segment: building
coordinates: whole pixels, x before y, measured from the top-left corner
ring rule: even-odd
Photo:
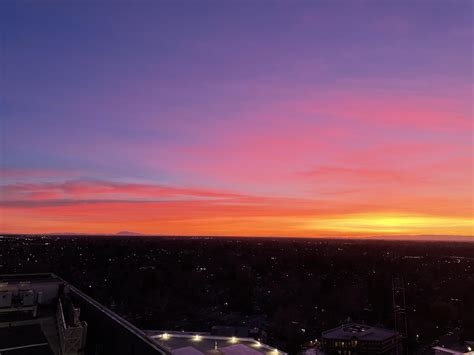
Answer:
[[[0,275],[0,355],[142,355],[171,354],[184,355],[213,354],[232,355],[237,354],[258,355],[262,354],[273,355],[285,355],[285,353],[262,343],[254,338],[237,336],[244,333],[245,329],[238,327],[216,327],[213,332],[220,334],[153,331],[142,331],[56,275],[49,274],[40,274]],[[233,332],[234,336],[223,336],[224,332]]]
[[[434,354],[445,355],[453,354],[458,355],[474,355],[474,341],[464,341],[460,339],[459,333],[455,332],[449,332],[449,333],[441,337],[433,348]]]
[[[330,354],[388,354],[395,353],[399,347],[401,338],[399,333],[395,331],[383,328],[374,327],[360,324],[350,323],[323,332],[321,342],[325,351]]]
[[[251,338],[232,336],[222,336],[209,333],[158,331],[147,331],[148,336],[156,341],[161,346],[165,348],[174,355],[220,355],[235,355],[239,354],[252,355],[287,355],[284,352],[265,344],[255,339]]]
[[[0,355],[86,355],[90,354],[99,355],[135,355],[170,354],[170,352],[148,337],[145,333],[69,284],[54,274],[23,274],[19,275],[0,275]]]
[[[434,353],[434,354],[438,355],[474,355],[474,352],[472,347],[467,344],[463,344],[459,346],[454,346],[450,348],[445,347],[441,346],[437,346],[433,347]]]
[[[80,310],[74,306],[63,283],[48,275],[9,275],[1,275],[0,280],[0,354],[5,354],[24,352],[35,354],[53,354],[60,353],[64,355],[73,355],[80,354],[85,345],[87,330],[87,323],[79,320]]]

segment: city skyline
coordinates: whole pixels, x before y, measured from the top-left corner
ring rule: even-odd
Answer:
[[[65,233],[114,234],[123,231],[155,235],[345,237],[438,235],[447,240],[473,235],[472,46],[472,1],[298,2],[203,1],[197,2],[4,2],[0,4],[1,32],[1,86],[0,233]]]

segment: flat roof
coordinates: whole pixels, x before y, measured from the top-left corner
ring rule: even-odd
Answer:
[[[268,355],[286,355],[286,353],[251,338],[247,338],[211,335],[210,333],[199,333],[168,331],[147,331],[147,335],[156,342],[162,346],[167,348],[172,354],[181,355],[200,355],[205,354],[209,355],[213,354],[218,355],[235,355],[239,354],[250,355],[259,355],[263,354]]]
[[[30,273],[26,274],[0,274],[0,290],[4,289],[8,290],[17,287],[21,287],[23,282],[27,288],[35,289],[45,285],[52,286],[67,285],[70,292],[69,294],[73,301],[78,303],[81,308],[88,307],[102,313],[103,318],[114,323],[119,327],[129,333],[137,343],[153,352],[164,354],[169,353],[157,343],[145,335],[144,332],[134,326],[121,317],[99,303],[53,273]],[[23,327],[20,323],[26,321],[30,324],[39,323],[39,317],[51,318],[54,322],[56,315],[56,308],[48,305],[42,304],[38,306],[38,313],[36,317],[27,313],[18,314],[8,311],[9,307],[5,307],[5,311],[0,313],[0,329],[8,329],[10,323],[14,323],[15,330],[20,332]],[[35,345],[41,343],[25,344],[35,337],[34,333],[26,332],[20,337],[26,341],[18,345],[4,346],[4,339],[0,336],[0,354],[12,355],[21,354],[38,354],[46,355],[53,354],[50,350],[46,338],[42,335],[46,342],[45,346]],[[88,321],[87,312],[81,312],[81,320]],[[93,323],[89,323],[88,332],[94,331]],[[41,327],[37,328],[41,331]],[[6,339],[10,337],[3,337]]]
[[[48,305],[44,305],[28,307],[18,307],[14,304],[12,312],[8,311],[10,307],[4,307],[0,313],[0,354],[11,355],[50,355],[54,354],[48,341],[40,325],[40,319],[48,319],[55,316],[55,309]],[[49,273],[41,273],[37,274],[0,274],[0,291],[5,290],[11,290],[12,287],[21,287],[22,283],[30,288],[34,288],[41,284],[61,283],[62,281],[58,279],[53,275]],[[38,306],[36,317],[32,315],[29,311]]]
[[[26,282],[33,283],[54,282],[63,283],[63,281],[53,274],[49,273],[37,273],[35,274],[0,274],[0,283],[13,283]]]
[[[383,341],[394,336],[398,335],[398,332],[388,329],[370,326],[362,324],[352,323],[344,324],[340,326],[323,332],[322,335],[324,339],[339,340],[351,340],[352,338],[356,338],[360,340],[375,341]]]
[[[443,351],[447,353],[453,353],[474,354],[474,342],[470,341],[462,341],[460,337],[459,332],[451,332],[440,337],[439,341],[433,349]]]
[[[7,355],[20,355],[24,354],[39,355],[53,355],[47,340],[41,329],[40,324],[35,324],[33,325],[18,325],[11,327],[0,327],[0,353]]]

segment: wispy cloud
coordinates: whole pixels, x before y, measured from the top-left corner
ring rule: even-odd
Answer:
[[[242,195],[224,191],[194,188],[183,188],[152,184],[145,184],[127,183],[99,180],[72,180],[64,182],[28,183],[20,183],[0,186],[0,194],[3,200],[18,201],[63,201],[72,200],[76,201],[87,200],[105,201],[109,200],[140,201],[167,199],[180,199],[178,198],[191,199],[195,198],[204,199],[216,199],[240,197]]]

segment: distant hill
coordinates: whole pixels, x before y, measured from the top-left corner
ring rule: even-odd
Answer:
[[[139,236],[143,235],[143,234],[130,231],[121,231],[117,233],[116,234],[116,235],[123,236]]]

